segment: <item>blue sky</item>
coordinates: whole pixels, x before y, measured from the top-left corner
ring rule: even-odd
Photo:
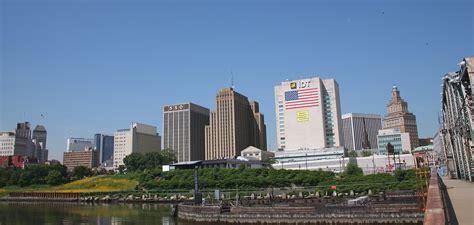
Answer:
[[[457,70],[457,64],[464,57],[474,54],[473,32],[474,28],[473,17],[474,6],[472,1],[375,1],[248,1],[184,1],[106,0],[1,0],[0,11],[1,24],[0,87],[0,131],[12,131],[16,123],[25,119],[34,124],[44,124],[48,131],[50,158],[61,159],[68,137],[89,137],[98,132],[112,134],[116,129],[126,128],[134,121],[155,125],[161,134],[162,105],[189,101],[214,109],[216,92],[220,87],[230,86],[231,70],[234,75],[236,90],[252,99],[259,101],[266,118],[269,147],[275,148],[275,120],[273,87],[286,79],[295,79],[316,76],[336,79],[340,86],[342,112],[385,113],[392,85],[398,85],[403,98],[408,101],[410,111],[416,114],[420,136],[433,136],[437,128],[437,117],[440,107],[440,78],[445,72]]]

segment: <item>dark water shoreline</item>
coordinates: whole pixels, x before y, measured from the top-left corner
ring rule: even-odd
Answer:
[[[226,224],[255,225],[259,224],[264,225],[270,225],[279,224],[283,225],[296,224],[289,221],[270,219],[250,222],[238,219],[229,223],[230,220],[196,221],[179,219],[171,216],[171,204],[165,204],[148,202],[134,203],[121,203],[117,202],[105,203],[69,202],[29,202],[25,201],[5,202],[0,202],[0,225],[8,224],[25,225],[38,224],[38,225],[61,224],[73,225],[77,224],[86,225],[123,225],[148,224],[171,225],[222,225]],[[377,222],[363,223],[351,223],[348,217],[344,223],[329,218],[327,221],[309,222],[298,221],[298,224],[333,225],[346,224],[385,225],[388,223]],[[397,223],[400,224],[423,224],[421,223]]]

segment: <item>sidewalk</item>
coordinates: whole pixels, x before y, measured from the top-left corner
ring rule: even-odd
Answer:
[[[462,180],[450,179],[446,177],[442,177],[443,181],[447,188],[449,197],[452,203],[458,221],[460,225],[474,225],[474,184],[467,181]]]

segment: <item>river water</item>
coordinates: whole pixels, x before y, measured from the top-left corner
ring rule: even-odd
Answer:
[[[75,203],[37,203],[15,202],[0,202],[0,225],[147,225],[151,224],[156,225],[196,225],[195,223],[178,220],[170,216],[171,209],[169,205],[145,203],[139,204],[97,204]],[[217,223],[205,223],[200,225],[222,225]],[[238,225],[246,225],[241,223]]]
[[[0,225],[58,225],[62,224],[69,225],[145,225],[149,224],[164,225],[192,225],[192,223],[179,221],[177,219],[170,217],[170,206],[157,204],[90,204],[68,203],[6,203],[0,203]],[[218,225],[216,224],[208,224],[211,225]]]

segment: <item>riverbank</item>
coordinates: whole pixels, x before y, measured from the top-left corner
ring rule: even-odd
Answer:
[[[412,192],[402,191],[397,192],[393,192],[364,195],[357,195],[335,194],[327,196],[321,196],[317,193],[313,197],[297,198],[292,198],[242,199],[238,201],[226,201],[219,204],[214,204],[207,202],[202,205],[179,204],[176,210],[178,218],[182,220],[197,223],[254,224],[343,224],[347,225],[366,224],[423,224],[424,216],[424,212],[420,209],[416,194]]]
[[[6,196],[13,192],[31,192],[35,193],[42,192],[70,193],[87,193],[112,192],[131,191],[135,189],[139,182],[133,179],[128,176],[122,175],[115,175],[113,176],[97,176],[83,179],[76,181],[71,182],[63,185],[55,186],[43,185],[24,187],[12,186],[8,187],[0,188],[0,196]]]
[[[176,195],[169,197],[160,197],[157,195],[143,194],[139,196],[135,195],[120,193],[111,194],[103,193],[75,193],[71,192],[67,193],[63,192],[12,192],[7,196],[1,197],[0,201],[7,202],[73,202],[96,203],[156,203],[171,204],[186,203],[192,202],[195,198],[180,195]]]
[[[225,208],[217,206],[202,206],[178,205],[178,218],[187,221],[199,223],[216,223],[239,224],[243,223],[254,224],[332,224],[343,224],[347,225],[366,224],[401,224],[405,225],[418,224],[423,224],[424,213],[417,208],[417,206],[404,204],[392,205],[379,205],[357,206],[338,205],[315,207],[240,207],[233,207]]]
[[[262,224],[262,220],[267,224],[381,224],[422,224],[424,214],[419,208],[415,193],[409,191],[371,194],[336,193],[328,194],[312,193],[306,196],[302,193],[297,196],[293,195],[264,196],[253,194],[249,196],[243,196],[237,200],[233,199],[218,200],[206,197],[203,205],[193,205],[194,198],[183,195],[175,195],[168,197],[161,197],[157,195],[145,194],[140,196],[123,194],[101,195],[91,195],[91,193],[12,193],[7,197],[0,198],[0,201],[9,202],[27,203],[38,202],[68,202],[98,204],[104,203],[112,205],[125,203],[154,204],[170,204],[175,206],[176,216],[180,219],[190,224],[202,223],[229,224]]]
[[[232,207],[225,211],[216,206],[195,206],[179,205],[178,210],[178,215],[179,219],[201,223],[223,223],[238,224],[242,223],[255,224],[343,224],[347,225],[364,224],[402,224],[406,225],[415,224],[423,224],[423,212],[418,212],[413,208],[402,206],[398,207],[388,206],[354,207],[345,206],[311,207]]]

